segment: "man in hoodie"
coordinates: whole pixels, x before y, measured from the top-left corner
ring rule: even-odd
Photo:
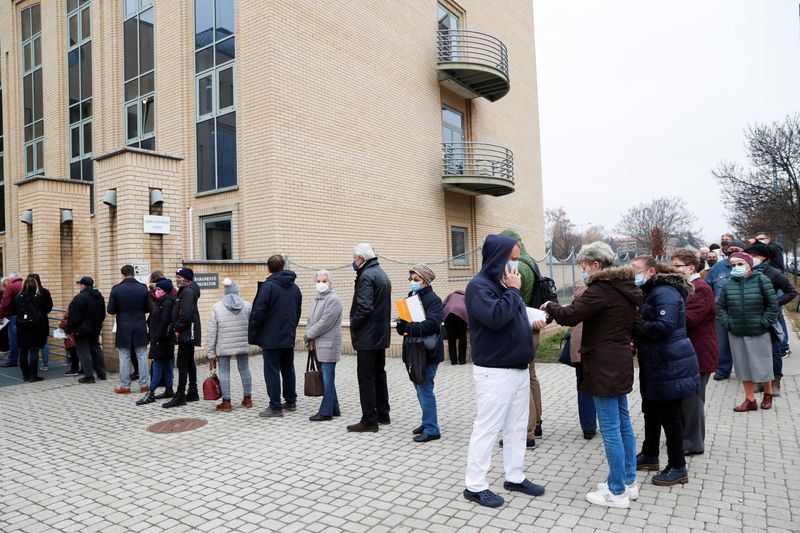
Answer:
[[[471,344],[477,413],[469,445],[464,495],[466,499],[487,507],[498,507],[504,503],[504,499],[490,490],[486,477],[491,464],[492,450],[498,431],[503,428],[504,446],[505,489],[537,496],[544,494],[544,488],[527,480],[524,473],[524,464],[530,388],[528,366],[534,358],[533,340],[525,306],[520,291],[523,280],[512,262],[519,256],[520,246],[514,238],[500,235],[488,235],[482,249],[483,262],[481,270],[468,284],[465,295]]]
[[[715,298],[718,299],[723,286],[728,282],[731,276],[731,267],[727,257],[736,252],[742,252],[747,246],[743,241],[737,240],[725,240],[731,235],[725,234],[722,241],[722,248],[725,259],[718,261],[709,271],[704,279],[714,292]],[[732,370],[733,363],[728,335],[728,331],[721,324],[718,316],[717,321],[717,335],[719,354],[719,361],[717,369],[713,379],[717,381],[728,379]]]
[[[285,270],[285,261],[281,255],[274,255],[267,260],[269,275],[259,289],[249,318],[248,329],[248,342],[262,348],[264,365],[263,372],[269,398],[269,406],[258,414],[262,417],[283,417],[284,409],[295,412],[297,400],[294,364],[294,350],[297,326],[301,317],[302,293],[295,283],[296,275],[293,271]],[[281,388],[286,403],[281,403]]]
[[[80,291],[70,303],[68,321],[64,329],[66,333],[71,333],[75,339],[77,353],[85,376],[78,381],[84,384],[95,383],[94,372],[96,372],[100,380],[106,380],[106,371],[104,359],[104,354],[99,342],[99,338],[105,318],[105,302],[101,293],[95,288],[93,279],[88,276],[84,276],[76,283],[80,285]]]
[[[0,320],[6,317],[9,321],[6,327],[8,328],[9,344],[9,352],[7,360],[0,366],[5,367],[16,367],[18,363],[18,354],[16,313],[13,303],[17,295],[22,291],[23,280],[18,272],[12,272],[6,280],[4,289],[0,303]]]
[[[201,293],[199,286],[193,280],[194,276],[192,268],[184,267],[177,271],[175,278],[179,288],[176,302],[172,310],[172,322],[178,347],[177,354],[177,366],[179,373],[179,377],[177,389],[171,400],[162,404],[162,408],[171,408],[185,405],[188,402],[200,400],[197,385],[197,375],[195,359],[195,347],[201,346],[201,328],[199,312],[197,303]],[[188,390],[186,389],[188,377]]]

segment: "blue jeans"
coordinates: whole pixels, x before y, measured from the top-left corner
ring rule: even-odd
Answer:
[[[119,368],[120,376],[120,384],[121,388],[130,388],[131,384],[131,349],[129,348],[117,348],[120,364]],[[143,345],[135,347],[135,355],[138,361],[139,373],[139,386],[143,387],[149,383],[147,359],[147,345]]]
[[[719,361],[716,373],[720,374],[725,377],[729,377],[732,370],[733,364],[728,335],[728,331],[717,320],[716,330],[719,353]]]
[[[240,354],[233,356],[229,355],[225,356],[221,355],[217,356],[218,377],[220,381],[220,386],[223,400],[231,400],[231,392],[230,388],[231,382],[231,359],[235,356],[243,388],[243,396],[251,396],[252,392],[252,377],[249,368],[249,354]]]
[[[422,410],[422,418],[423,432],[428,435],[433,436],[440,435],[440,429],[438,424],[436,398],[434,392],[434,380],[439,362],[428,362],[426,366],[426,373],[424,383],[415,386],[419,403]]]
[[[774,378],[777,379],[783,376],[782,372],[783,362],[782,356],[784,352],[781,347],[781,343],[776,340],[772,340],[772,350],[773,368]]]
[[[281,379],[283,383],[283,396],[288,404],[295,404],[297,400],[295,371],[294,366],[294,348],[276,349],[263,350],[263,371],[269,399],[269,407],[274,411],[282,411],[281,394]]]
[[[159,385],[161,380],[162,374],[164,375],[165,388],[170,388],[173,386],[174,378],[174,372],[173,370],[174,360],[171,356],[170,359],[166,361],[155,359],[153,360],[150,387],[151,392],[155,391]]]
[[[321,416],[333,416],[333,413],[340,411],[339,401],[335,386],[335,372],[336,362],[320,362],[319,364],[323,379],[324,394],[318,411]]]
[[[7,360],[7,364],[16,364],[18,361],[19,352],[17,336],[17,315],[12,316],[8,316],[9,323],[6,327],[8,328],[9,344],[9,354]]]
[[[603,397],[597,396],[593,397],[599,421],[601,434],[603,439],[609,470],[607,482],[610,491],[617,496],[625,491],[625,486],[636,482],[636,441],[630,419],[626,395]]]
[[[49,345],[47,340],[41,350],[41,355],[42,365],[44,366],[48,366],[49,358]]]
[[[577,386],[578,391],[577,395],[579,418],[582,431],[596,431],[597,426],[596,419],[596,411],[593,397],[585,392],[581,391],[581,386],[583,379],[582,363],[576,363],[575,366]]]

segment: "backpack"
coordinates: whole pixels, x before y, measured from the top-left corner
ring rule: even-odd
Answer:
[[[542,276],[537,265],[533,262],[523,257],[519,259],[533,270],[535,279],[532,297],[531,307],[538,309],[543,304],[549,301],[554,302],[558,302],[556,283],[550,278]]]
[[[31,297],[23,296],[20,300],[17,312],[17,323],[28,325],[39,323],[41,317],[39,307],[37,304],[36,296]]]

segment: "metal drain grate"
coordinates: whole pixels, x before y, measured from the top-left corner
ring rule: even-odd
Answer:
[[[191,431],[207,425],[207,420],[195,418],[181,418],[162,421],[151,425],[148,427],[148,431],[159,434],[176,433]]]

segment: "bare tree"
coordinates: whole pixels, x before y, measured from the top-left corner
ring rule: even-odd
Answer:
[[[587,244],[598,241],[602,241],[607,238],[608,234],[602,225],[592,225],[585,230],[581,236],[582,244]]]
[[[545,214],[546,230],[550,245],[550,250],[554,257],[562,260],[567,258],[573,250],[579,249],[581,242],[581,236],[574,232],[574,226],[569,219],[563,207],[555,209],[546,209]]]
[[[682,199],[675,197],[666,197],[653,200],[630,208],[622,217],[616,229],[617,232],[622,233],[634,239],[641,248],[648,250],[654,255],[663,255],[666,243],[671,239],[686,235],[692,235],[700,232],[694,228],[697,221],[696,216],[686,208]]]

